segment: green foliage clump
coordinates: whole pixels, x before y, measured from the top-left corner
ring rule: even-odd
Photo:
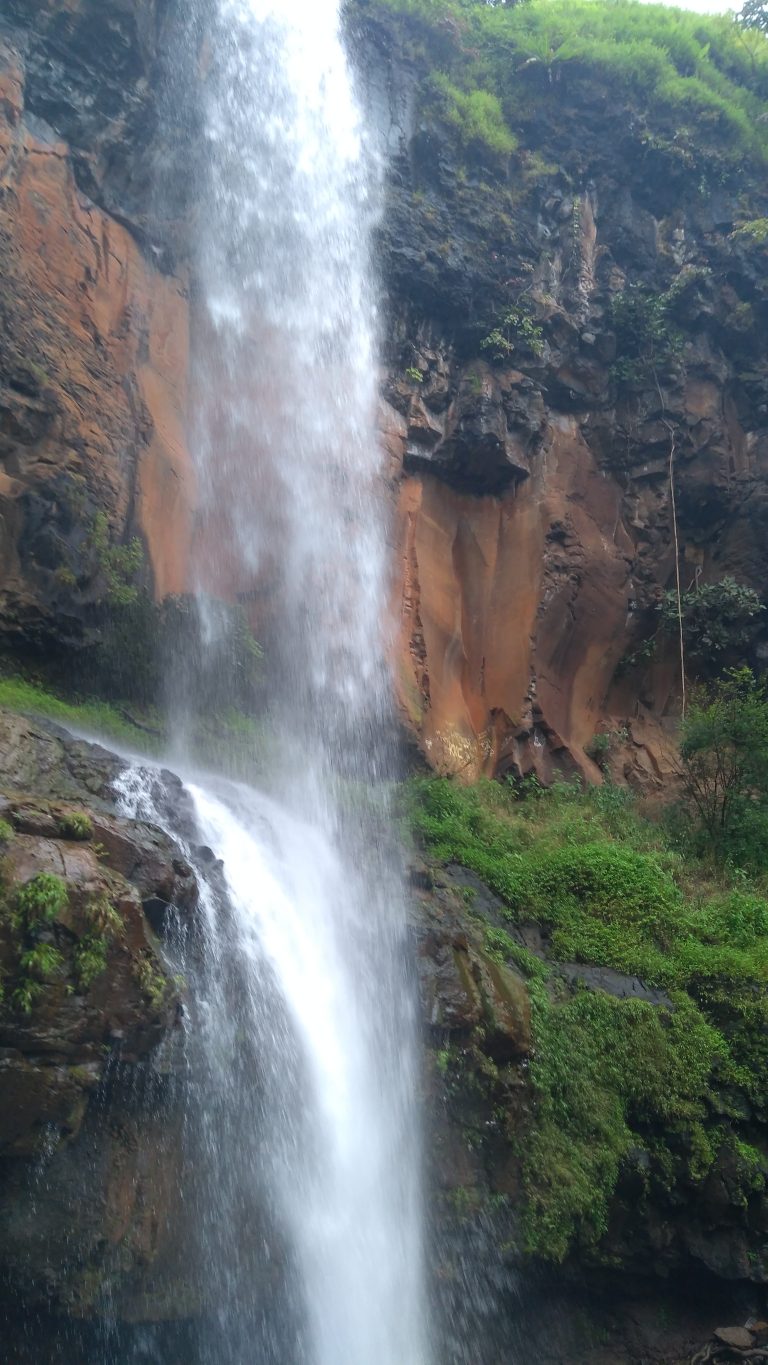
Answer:
[[[11,1004],[18,1012],[29,1014],[44,987],[64,966],[64,957],[55,945],[42,937],[67,907],[69,898],[66,882],[53,874],[41,873],[31,879],[17,890],[10,905],[10,924],[13,931],[17,955],[17,966],[14,989],[11,995]]]
[[[169,986],[168,980],[165,976],[157,967],[149,955],[143,955],[134,966],[134,975],[140,990],[154,1009],[160,1009],[166,1000]]]
[[[524,1234],[528,1251],[553,1261],[563,1260],[575,1242],[581,1246],[596,1246],[607,1227],[609,1209],[623,1163],[631,1151],[644,1150],[668,1173],[698,1181],[708,1172],[717,1150],[706,1125],[713,1070],[728,1057],[724,1038],[688,1000],[679,1000],[672,1012],[638,1000],[618,1000],[599,992],[583,992],[556,1006],[543,988],[531,990],[536,1049],[530,1072],[537,1104],[535,1128],[526,1141]]]
[[[742,239],[760,246],[768,245],[768,218],[759,218],[742,222],[734,231],[732,235],[735,239]]]
[[[497,95],[482,89],[473,89],[465,91],[454,85],[444,73],[436,72],[429,77],[430,102],[437,106],[444,121],[455,130],[461,144],[465,146],[480,146],[498,156],[509,156],[517,148],[517,140],[506,125],[500,101]]]
[[[15,899],[17,916],[26,929],[31,929],[41,923],[49,923],[56,919],[65,909],[68,903],[68,890],[66,882],[54,874],[39,873],[18,889]]]
[[[752,645],[760,625],[759,619],[765,608],[755,590],[738,583],[730,575],[718,582],[702,585],[683,594],[681,600],[684,640],[687,659],[703,675],[720,672],[726,662],[741,662]],[[679,627],[677,592],[671,590],[665,593],[660,605],[662,625],[667,632],[676,633]]]
[[[59,832],[63,838],[81,841],[89,841],[93,835],[93,824],[89,815],[85,812],[68,812],[59,818],[58,825]]]
[[[0,819],[0,846],[9,844],[15,837],[15,832],[11,824],[4,819]]]
[[[765,684],[755,679],[748,667],[730,671],[710,692],[700,694],[682,722],[680,746],[682,780],[687,804],[695,817],[704,846],[717,860],[760,868],[768,867],[768,695]]]
[[[669,293],[654,293],[640,286],[631,285],[613,298],[611,312],[612,324],[615,332],[617,357],[612,367],[612,374],[617,381],[639,384],[658,379],[682,353],[682,336],[670,320],[671,299]]]
[[[134,582],[144,563],[144,554],[141,542],[136,536],[127,544],[114,544],[111,539],[109,524],[106,512],[98,511],[93,519],[89,540],[97,571],[103,578],[106,584],[107,601],[114,606],[124,607],[133,605],[138,599],[139,591]]]
[[[521,305],[508,308],[499,324],[480,342],[480,348],[489,352],[493,360],[502,363],[509,360],[517,349],[527,349],[540,358],[544,350],[543,328],[533,318],[530,311]]]
[[[106,969],[109,944],[117,937],[122,936],[124,931],[122,919],[106,893],[103,892],[90,898],[85,911],[89,928],[79,941],[74,951],[73,966],[78,989],[86,992],[93,983]]]

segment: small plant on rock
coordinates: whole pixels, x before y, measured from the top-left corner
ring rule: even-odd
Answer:
[[[21,925],[27,930],[31,930],[39,924],[52,922],[63,912],[68,903],[68,890],[66,882],[54,874],[39,873],[17,891],[15,901],[17,917]]]
[[[91,839],[93,834],[93,825],[90,816],[84,812],[68,812],[59,819],[58,824],[59,832],[63,838],[84,841]]]
[[[542,356],[544,349],[543,329],[535,320],[529,310],[522,306],[508,308],[499,324],[480,342],[480,348],[489,352],[493,360],[500,363],[507,361],[518,349],[527,349],[538,357]]]

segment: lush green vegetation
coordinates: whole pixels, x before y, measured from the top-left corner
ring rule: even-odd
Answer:
[[[671,321],[672,292],[657,294],[638,286],[630,286],[613,298],[611,311],[613,328],[616,338],[617,359],[612,368],[613,377],[620,382],[643,383],[652,380],[658,384],[682,353],[682,336]]]
[[[682,723],[680,748],[682,781],[690,812],[694,815],[693,834],[699,849],[733,865],[760,871],[768,867],[768,696],[765,683],[756,679],[748,668],[732,669],[712,690],[701,692]]]
[[[738,1117],[747,1104],[756,1116],[768,1118],[763,1080],[768,1059],[768,905],[764,879],[702,861],[673,828],[649,819],[629,792],[608,786],[584,791],[578,782],[557,784],[547,792],[530,782],[521,789],[494,782],[463,789],[446,779],[424,778],[410,784],[407,799],[411,827],[433,860],[471,868],[499,896],[510,931],[485,925],[486,948],[500,959],[515,962],[529,980],[536,1046],[530,1074],[536,1100],[534,1124],[524,1140],[525,1234],[529,1251],[558,1261],[576,1244],[595,1247],[603,1233],[621,1169],[643,1153],[642,1178],[656,1192],[703,1179],[723,1143],[739,1142]],[[558,973],[557,962],[577,962],[612,968],[667,993],[667,1003],[615,998],[600,990],[572,990]],[[512,940],[515,925],[539,924],[546,946],[545,961]],[[755,1175],[745,1162],[744,1181]]]
[[[500,101],[509,137],[523,123],[533,104],[545,105],[580,85],[600,83],[610,91],[612,110],[618,110],[619,103],[649,115],[649,125],[641,135],[666,151],[671,159],[694,164],[702,149],[723,162],[735,163],[744,153],[764,160],[768,146],[768,132],[760,119],[768,93],[768,43],[762,31],[743,27],[729,17],[715,17],[629,0],[538,0],[514,6],[494,6],[470,0],[376,0],[377,6],[409,16],[415,41],[422,41],[431,64],[440,67],[457,93],[491,95]],[[509,145],[501,135],[496,104],[475,119],[471,135],[494,151]]]
[[[717,582],[698,586],[683,594],[681,600],[686,661],[700,678],[720,673],[726,664],[740,662],[747,656],[761,625],[760,617],[765,609],[758,595],[753,589],[738,583],[730,576]],[[671,589],[664,596],[660,605],[663,628],[676,635],[679,625],[677,593]]]
[[[454,128],[462,145],[467,146],[479,142],[492,151],[502,156],[511,154],[517,147],[517,140],[506,125],[500,101],[496,95],[481,89],[463,90],[452,83],[443,72],[435,72],[428,78],[427,96],[446,122]]]
[[[46,984],[64,968],[64,957],[57,947],[42,937],[54,921],[67,908],[69,896],[67,883],[54,874],[39,873],[19,888],[8,904],[4,898],[3,913],[11,928],[17,952],[17,967],[11,1001],[14,1008],[24,1014],[30,1013]]]
[[[59,831],[62,837],[80,841],[89,841],[93,835],[93,824],[89,815],[85,812],[68,812],[59,819]]]

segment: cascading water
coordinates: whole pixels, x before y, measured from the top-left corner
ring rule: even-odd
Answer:
[[[200,1259],[199,1277],[216,1319],[196,1354],[213,1365],[424,1365],[428,1358],[423,1312],[413,1001],[408,980],[403,887],[386,802],[391,717],[383,622],[386,616],[385,507],[374,431],[375,353],[369,239],[378,194],[342,45],[337,0],[218,0],[204,14],[209,184],[201,186],[198,237],[202,300],[197,368],[200,511],[195,568],[202,597],[239,590],[257,603],[265,583],[280,615],[266,623],[273,751],[269,796],[231,782],[190,782],[197,830],[224,868],[209,875],[203,898],[202,946],[179,951],[190,985],[188,1144],[189,1202]],[[124,810],[167,824],[152,770],[132,769],[119,784]],[[203,619],[212,643],[218,624],[211,612]]]

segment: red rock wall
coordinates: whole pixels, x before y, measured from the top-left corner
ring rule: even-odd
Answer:
[[[131,233],[86,198],[75,184],[69,148],[40,125],[24,121],[24,70],[12,51],[0,49],[0,251],[3,372],[0,382],[0,513],[3,531],[0,602],[12,617],[44,617],[56,612],[57,572],[57,532],[43,557],[28,541],[30,508],[58,500],[64,474],[82,491],[81,534],[87,534],[88,507],[105,511],[115,540],[138,531],[145,543],[156,595],[184,589],[194,483],[184,432],[188,358],[188,312],[185,280],[161,273],[140,250]]]

